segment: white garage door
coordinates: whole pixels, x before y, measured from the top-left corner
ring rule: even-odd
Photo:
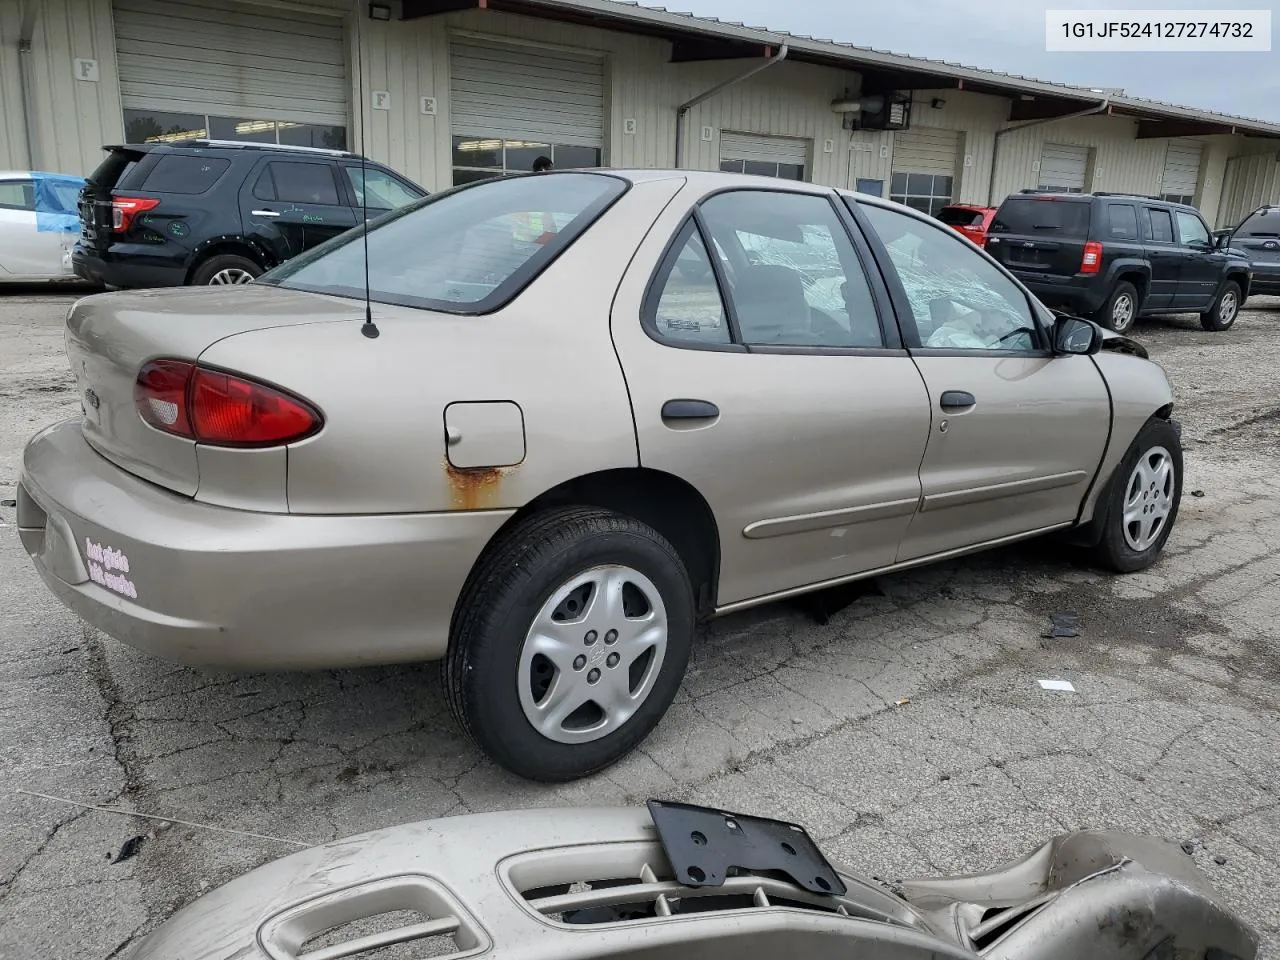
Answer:
[[[723,171],[780,177],[795,180],[805,180],[809,148],[809,140],[727,132],[722,132],[720,139],[720,167]]]
[[[1045,143],[1042,148],[1038,188],[1068,192],[1083,192],[1087,175],[1089,148],[1085,146]]]
[[[922,128],[894,133],[890,199],[934,215],[944,206],[950,203],[954,194],[954,177],[957,169],[960,138],[958,131]]]
[[[1163,199],[1178,203],[1193,204],[1199,175],[1203,145],[1196,141],[1180,141],[1174,140],[1169,142],[1162,181],[1161,194]]]
[[[538,156],[547,156],[557,169],[601,166],[604,137],[604,90],[603,63],[600,59],[509,45],[457,42],[450,46],[451,91],[450,108],[455,184],[501,174],[529,171]]]
[[[130,141],[177,139],[192,136],[328,147],[345,147],[349,97],[342,21],[335,17],[240,4],[223,0],[113,0],[118,65],[127,136]]]

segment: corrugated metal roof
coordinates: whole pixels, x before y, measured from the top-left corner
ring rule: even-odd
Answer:
[[[1088,88],[977,67],[946,60],[917,57],[831,39],[823,39],[671,10],[658,6],[645,6],[631,0],[525,0],[532,6],[578,12],[712,37],[776,45],[786,43],[792,51],[847,62],[851,68],[872,67],[929,74],[950,80],[964,80],[1013,93],[1052,96],[1088,103],[1099,101],[1105,97]],[[1238,132],[1280,137],[1280,124],[1147,98],[1114,95],[1109,98],[1112,106],[1149,119],[1177,119],[1221,124],[1238,128]]]

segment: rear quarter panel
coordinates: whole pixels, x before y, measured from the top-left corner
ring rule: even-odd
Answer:
[[[638,465],[629,398],[609,332],[610,307],[628,261],[659,213],[684,184],[681,178],[637,184],[507,307],[488,316],[457,316],[374,304],[379,338],[362,337],[363,302],[351,300],[351,321],[245,333],[214,344],[200,358],[202,362],[244,372],[294,391],[319,406],[326,418],[322,432],[289,448],[287,491],[290,512],[311,514],[376,513],[516,509],[561,483],[590,472]],[[445,408],[451,403],[495,401],[517,403],[523,418],[525,457],[515,465],[461,469],[450,465],[445,437]]]
[[[1112,397],[1113,418],[1112,433],[1104,455],[1097,481],[1087,497],[1081,517],[1082,522],[1092,518],[1102,493],[1142,426],[1159,411],[1173,404],[1173,392],[1164,369],[1157,363],[1134,356],[1105,350],[1095,355],[1094,360],[1106,381]]]

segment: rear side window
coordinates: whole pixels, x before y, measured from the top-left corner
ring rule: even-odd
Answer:
[[[1112,203],[1107,205],[1108,236],[1113,239],[1122,239],[1135,240],[1139,239],[1137,214],[1133,205]]]
[[[981,226],[983,218],[982,212],[962,208],[949,207],[941,209],[937,217],[943,223],[951,227],[964,226]]]
[[[1239,235],[1249,237],[1261,237],[1280,238],[1280,207],[1257,211],[1244,221],[1235,232]]]
[[[133,173],[137,166],[137,162],[146,155],[142,153],[116,150],[108,152],[107,156],[87,179],[89,183],[108,191],[118,185],[125,185],[126,179]]]
[[[11,181],[0,181],[0,209],[31,211],[35,210],[34,185],[31,180],[13,180]]]
[[[1174,238],[1172,218],[1168,210],[1145,208],[1150,230],[1151,239],[1156,242],[1172,243]]]
[[[492,312],[516,296],[557,256],[578,238],[626,189],[625,181],[609,175],[565,173],[487,180],[439,194],[389,213],[368,228],[369,295],[373,301],[464,314]],[[365,296],[363,230],[353,229],[290,260],[260,278],[257,282],[359,299]]]
[[[260,199],[291,203],[304,203],[341,206],[334,174],[334,165],[326,163],[282,161],[269,162],[254,187],[254,195]]]
[[[1011,197],[1002,204],[991,225],[991,232],[1025,235],[1041,235],[1066,238],[1085,238],[1089,233],[1091,203],[1086,202],[1040,197]]]
[[[158,162],[147,176],[140,189],[150,192],[190,195],[203,194],[213,187],[230,166],[230,160],[198,155],[168,154],[160,157]]]

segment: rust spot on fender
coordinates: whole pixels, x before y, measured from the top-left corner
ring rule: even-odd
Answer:
[[[491,509],[500,505],[501,482],[514,467],[458,467],[449,462],[447,456],[443,462],[446,478],[450,486],[452,505],[456,510],[474,510]]]

